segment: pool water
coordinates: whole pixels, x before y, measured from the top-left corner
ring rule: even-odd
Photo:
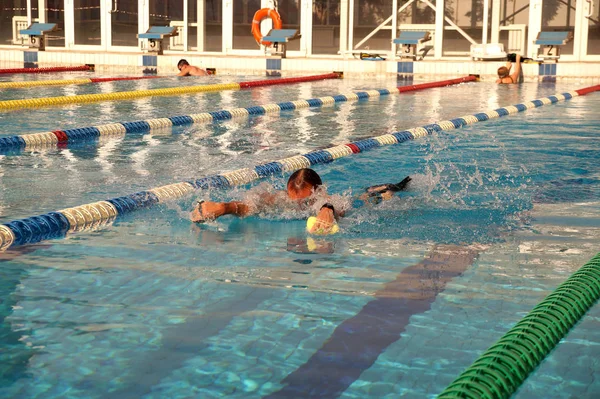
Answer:
[[[8,251],[0,257],[0,396],[19,398],[134,398],[196,397],[203,398],[413,398],[434,397],[561,282],[598,252],[600,197],[600,95],[594,94],[459,129],[346,157],[316,168],[330,191],[350,200],[367,186],[413,178],[409,190],[382,204],[354,209],[340,221],[341,233],[324,238],[306,237],[304,215],[272,213],[240,219],[226,217],[204,225],[191,224],[186,216],[197,199],[243,199],[259,190],[284,188],[287,175],[224,191],[201,191],[181,200],[125,215],[111,226]],[[479,82],[338,105],[208,125],[197,125],[29,153],[0,155],[0,223],[267,162],[347,142],[510,105],[588,86],[584,83],[528,84],[510,87]],[[381,79],[335,80],[266,88],[6,112],[0,113],[0,134],[11,135],[180,115],[325,96],[395,85],[396,81]],[[600,309],[595,305],[513,396],[517,398],[593,398],[600,394],[598,375]],[[0,100],[131,90],[256,79],[260,77],[216,76],[209,79],[166,79],[1,91]],[[87,74],[61,74],[70,78]]]

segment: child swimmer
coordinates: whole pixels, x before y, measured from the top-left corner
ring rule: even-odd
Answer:
[[[222,202],[200,201],[189,216],[193,222],[200,223],[216,219],[221,216],[229,214],[241,217],[257,214],[268,209],[276,206],[303,211],[311,209],[318,209],[317,215],[309,217],[307,223],[307,231],[312,234],[319,235],[335,234],[340,230],[336,220],[344,215],[349,206],[341,201],[335,208],[332,204],[334,197],[327,194],[323,186],[320,176],[312,169],[304,168],[293,173],[288,180],[285,192],[271,193],[265,193],[259,197],[257,201],[242,201]],[[375,204],[392,197],[394,193],[405,189],[410,181],[411,177],[407,177],[399,183],[379,185],[368,187],[360,199],[366,202]]]

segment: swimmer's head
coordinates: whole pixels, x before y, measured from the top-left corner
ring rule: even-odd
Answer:
[[[319,175],[313,169],[304,168],[293,173],[290,177],[287,184],[287,192],[290,199],[299,200],[310,197],[318,187],[322,185],[322,181]]]
[[[189,65],[189,64],[186,59],[182,59],[178,62],[177,66],[179,70],[181,70],[183,66]]]
[[[504,78],[509,76],[509,70],[507,67],[503,66],[504,67],[500,67],[497,72],[500,79]]]

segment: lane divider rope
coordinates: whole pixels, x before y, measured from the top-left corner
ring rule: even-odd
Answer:
[[[67,66],[53,67],[31,68],[18,68],[0,69],[0,74],[20,74],[43,73],[63,72],[78,71],[90,71],[94,70],[93,66],[89,65],[83,65],[81,66]]]
[[[199,123],[209,123],[260,115],[270,114],[307,108],[330,106],[339,103],[408,92],[468,82],[478,80],[475,75],[441,81],[383,89],[364,91],[343,95],[339,95],[256,106],[189,115],[184,115],[131,122],[115,123],[88,127],[57,130],[46,132],[0,137],[0,154],[10,152],[39,150],[86,141],[95,140],[101,137],[120,137],[128,133],[145,133],[153,130],[175,126],[184,126]]]
[[[121,92],[52,97],[42,98],[35,98],[15,100],[0,101],[0,110],[9,110],[40,107],[52,105],[63,105],[100,102],[103,101],[128,100],[146,97],[159,96],[172,96],[205,92],[213,92],[227,90],[237,90],[246,88],[261,87],[282,84],[288,84],[340,78],[340,73],[330,73],[326,74],[298,77],[263,80],[235,83],[190,86]]]
[[[462,398],[485,399],[508,399],[569,331],[600,298],[600,252],[573,274],[542,301],[527,315],[486,351],[439,395],[438,399],[457,399]]]
[[[11,88],[27,88],[45,86],[77,85],[93,83],[99,83],[117,81],[122,81],[137,80],[150,79],[163,78],[162,76],[148,75],[150,76],[130,77],[97,78],[66,79],[60,80],[39,80],[31,81],[9,82],[0,82],[0,89]]]
[[[214,188],[222,189],[245,184],[255,180],[290,172],[303,168],[330,162],[339,158],[385,145],[397,144],[443,131],[460,128],[474,123],[504,116],[511,115],[507,106],[492,111],[482,112],[469,116],[456,118],[411,129],[361,140],[354,142],[258,165],[251,169],[247,168],[227,173],[177,183],[60,211],[13,221],[0,226],[0,251],[14,246],[37,242],[48,239],[63,237],[68,233],[90,229],[110,224],[116,217],[140,209],[184,197],[195,190]],[[600,90],[600,84],[591,88],[587,88],[514,105],[514,109],[519,112],[571,99],[577,96]]]

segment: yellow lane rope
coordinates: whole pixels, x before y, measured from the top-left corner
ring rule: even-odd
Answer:
[[[31,81],[9,82],[0,82],[0,89],[9,88],[25,88],[43,86],[71,85],[72,84],[87,84],[92,83],[92,80],[88,78],[81,79],[57,80],[41,80]]]
[[[110,93],[105,93],[82,95],[39,98],[16,100],[0,101],[0,110],[8,110],[40,107],[52,105],[65,105],[81,103],[88,103],[117,100],[125,100],[156,96],[171,96],[196,93],[205,92],[211,92],[227,90],[240,90],[240,83],[229,83],[225,84],[218,84],[157,89]]]

